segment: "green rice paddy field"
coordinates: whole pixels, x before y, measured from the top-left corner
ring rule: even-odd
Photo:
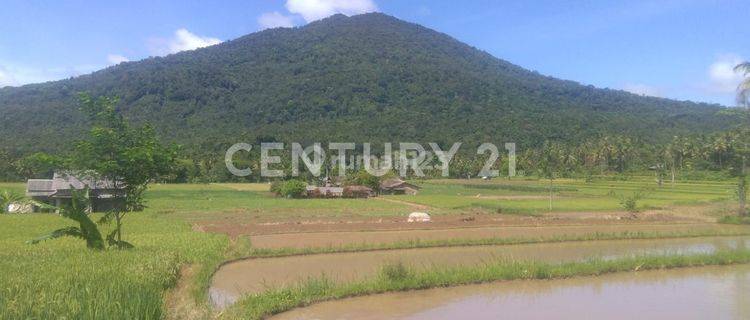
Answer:
[[[201,266],[201,270],[191,284],[192,297],[205,304],[205,289],[213,269],[224,260],[245,255],[253,248],[234,245],[225,235],[193,231],[190,221],[230,215],[272,218],[279,217],[402,216],[413,210],[415,205],[424,205],[434,214],[456,214],[470,210],[482,210],[492,214],[515,214],[540,215],[548,211],[548,181],[526,181],[430,180],[413,182],[423,187],[417,196],[385,196],[389,201],[370,199],[287,199],[274,197],[267,192],[268,184],[154,185],[148,192],[148,210],[126,216],[124,238],[135,245],[134,249],[122,251],[112,250],[97,252],[86,249],[84,242],[71,238],[47,241],[36,245],[28,245],[25,241],[71,223],[55,214],[0,214],[0,319],[37,319],[56,318],[79,319],[160,319],[166,316],[165,295],[177,282],[181,267],[188,264]],[[555,180],[553,211],[563,212],[584,211],[588,212],[621,210],[619,196],[640,192],[646,196],[640,203],[641,208],[657,208],[679,205],[693,205],[734,200],[734,189],[731,181],[719,182],[691,181],[657,187],[651,178],[644,178],[626,181],[605,181]],[[0,188],[23,192],[24,184],[0,183]]]

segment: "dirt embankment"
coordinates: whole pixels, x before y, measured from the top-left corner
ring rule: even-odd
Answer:
[[[409,223],[406,216],[372,217],[353,216],[309,218],[249,218],[245,216],[229,217],[213,220],[205,220],[194,223],[195,231],[223,233],[231,237],[291,233],[330,232],[390,231],[409,230],[426,230],[464,228],[524,226],[602,225],[637,224],[660,224],[711,223],[715,221],[715,217],[712,213],[721,209],[715,206],[701,206],[681,207],[659,210],[650,210],[638,213],[616,211],[612,212],[561,212],[549,213],[538,216],[528,216],[504,214],[489,214],[480,210],[470,211],[459,214],[433,215],[430,223]],[[431,212],[428,207],[419,207],[414,210]]]

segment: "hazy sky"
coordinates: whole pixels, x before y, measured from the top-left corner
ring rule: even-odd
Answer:
[[[352,0],[162,1],[29,1],[4,0],[0,12],[0,86],[49,81],[87,73],[126,60],[132,61],[213,44],[271,27],[299,26],[335,13],[354,14],[379,11],[438,30],[503,59],[540,73],[602,87],[617,88],[643,94],[733,105],[734,90],[741,79],[730,67],[750,56],[750,29],[748,25],[749,1],[690,1],[552,1]]]

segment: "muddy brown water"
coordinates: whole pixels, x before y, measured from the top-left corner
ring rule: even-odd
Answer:
[[[398,320],[483,319],[615,319],[750,319],[750,265],[741,265],[623,273],[601,276],[554,280],[509,281],[486,284],[375,295],[321,303],[283,313],[271,318],[275,320],[391,319]]]
[[[285,286],[311,278],[325,276],[334,281],[347,281],[360,280],[377,274],[382,266],[389,263],[400,262],[416,269],[433,266],[446,266],[477,265],[502,259],[547,261],[551,262],[578,261],[593,257],[612,258],[640,254],[712,252],[718,249],[731,249],[741,246],[750,247],[750,237],[707,237],[652,240],[622,240],[549,243],[497,246],[482,246],[414,249],[326,254],[274,258],[241,260],[224,265],[214,275],[209,292],[212,303],[219,308],[229,305],[245,294],[259,293],[268,289]]]
[[[713,224],[695,223],[693,224],[627,224],[593,225],[545,226],[512,226],[414,230],[330,232],[290,233],[251,236],[251,241],[254,247],[263,248],[271,248],[292,247],[296,248],[352,245],[364,243],[370,244],[377,243],[390,243],[414,240],[480,239],[499,237],[527,238],[552,237],[566,235],[582,235],[596,233],[647,232],[675,232],[723,230],[728,231],[748,231],[750,228],[743,226],[733,226]]]

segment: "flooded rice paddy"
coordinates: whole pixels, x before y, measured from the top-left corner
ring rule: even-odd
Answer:
[[[349,281],[360,280],[375,275],[384,264],[401,262],[415,269],[433,266],[448,267],[466,265],[477,265],[502,259],[511,260],[531,260],[553,262],[578,261],[593,257],[612,258],[645,254],[668,254],[707,253],[722,249],[734,249],[740,247],[750,247],[750,237],[707,237],[652,240],[623,240],[545,243],[520,245],[432,248],[306,255],[275,258],[241,260],[224,265],[214,275],[209,293],[212,303],[219,308],[229,305],[245,294],[258,293],[268,289],[286,286],[306,279],[324,276],[336,281]]]
[[[648,271],[556,280],[530,280],[508,281],[477,285],[383,294],[326,302],[280,314],[272,318],[278,320],[387,319],[408,320],[475,319],[639,319],[750,319],[750,265],[729,266]]]

